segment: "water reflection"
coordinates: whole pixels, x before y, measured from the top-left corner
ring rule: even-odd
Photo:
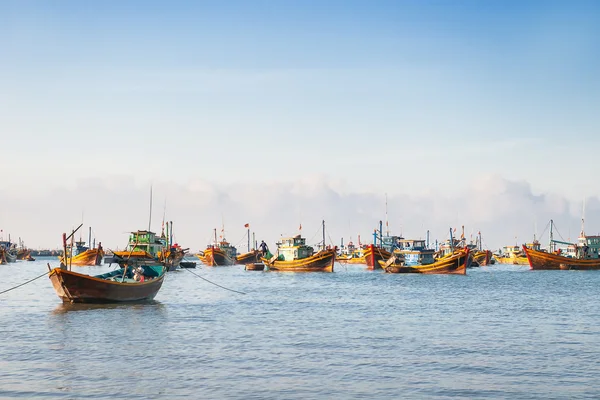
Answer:
[[[122,303],[59,303],[56,308],[52,312],[52,314],[57,315],[80,311],[106,310],[117,309],[142,310],[155,309],[162,312],[166,311],[165,305],[158,301],[154,300],[143,300],[145,301]]]

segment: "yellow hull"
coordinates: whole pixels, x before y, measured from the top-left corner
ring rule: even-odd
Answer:
[[[384,261],[380,260],[378,261],[380,266],[388,273],[408,273],[431,274],[457,274],[466,275],[466,269],[470,262],[469,249],[464,249],[456,252],[450,256],[442,259],[431,264],[410,266],[398,266],[394,265],[386,267]]]
[[[517,257],[504,257],[494,256],[494,257],[499,264],[503,264],[524,265],[529,265],[529,261],[528,261],[527,257],[523,256]]]
[[[490,264],[491,257],[491,253],[488,249],[484,251],[477,251],[473,253],[473,261],[474,261],[480,266],[486,266]]]
[[[66,264],[63,256],[59,257],[61,264],[65,265],[84,266],[88,266],[101,265],[102,258],[104,257],[104,251],[102,250],[98,251],[98,249],[89,249],[73,257],[67,257]]]
[[[312,256],[303,259],[290,261],[270,261],[264,258],[262,258],[263,263],[268,266],[269,270],[279,271],[302,272],[333,272],[335,259],[335,250],[331,249],[332,250],[322,250]]]

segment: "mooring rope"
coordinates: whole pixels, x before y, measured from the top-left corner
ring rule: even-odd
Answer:
[[[10,291],[18,288],[34,281],[50,273],[50,271],[48,271],[30,280],[18,285],[0,292],[0,294],[3,294]]]
[[[209,283],[226,290],[240,294],[244,294],[242,295],[248,294],[243,292],[242,292],[227,288],[211,281],[197,274],[186,268],[184,269],[197,277]]]

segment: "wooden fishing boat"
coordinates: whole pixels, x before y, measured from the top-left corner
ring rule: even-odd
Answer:
[[[465,248],[448,257],[442,259],[431,264],[425,265],[415,265],[411,266],[394,264],[394,263],[386,265],[386,261],[381,260],[379,263],[383,268],[385,265],[385,272],[390,273],[408,273],[431,274],[466,274],[466,269],[469,265],[469,249]]]
[[[16,244],[11,243],[10,236],[8,241],[0,241],[0,246],[3,250],[3,259],[4,263],[13,263],[17,261],[18,249],[17,251]]]
[[[427,247],[425,240],[419,239],[408,239],[398,238],[395,244],[395,247],[392,253],[396,258],[400,257],[403,259],[406,266],[419,265],[427,265],[435,262],[434,255],[435,251]]]
[[[353,242],[349,242],[345,249],[343,249],[341,253],[336,256],[336,261],[343,264],[366,264],[366,260],[364,254],[365,250],[359,241],[359,246],[354,246]]]
[[[70,271],[65,268],[55,268],[50,271],[49,277],[57,294],[64,302],[77,303],[101,303],[130,302],[148,300],[152,300],[160,289],[164,280],[166,269],[163,265],[140,265],[130,264],[123,268],[100,275],[92,276]]]
[[[75,249],[67,248],[67,257],[59,256],[60,263],[63,265],[86,266],[96,266],[100,265],[105,254],[100,242],[97,248],[89,248],[85,246],[85,242],[81,242],[77,241]]]
[[[492,252],[488,250],[477,250],[479,251],[474,251],[472,252],[473,262],[478,264],[476,265],[480,266],[485,266],[490,265],[491,262]]]
[[[519,248],[521,247],[514,245],[516,246],[504,246],[501,253],[493,256],[499,264],[525,265],[530,265],[525,253]],[[539,249],[539,242],[535,248],[535,249]]]
[[[62,266],[69,266],[73,265],[78,266],[96,266],[101,265],[105,253],[100,242],[96,248],[95,239],[93,244],[92,241],[92,228],[89,226],[89,234],[87,246],[85,241],[80,237],[79,241],[73,242],[72,240],[69,246],[67,243],[66,250],[58,257]],[[81,224],[74,232],[80,229],[83,224]]]
[[[267,254],[267,258],[262,258],[263,263],[267,266],[269,270],[278,271],[305,272],[333,272],[336,258],[336,248],[325,248],[315,253],[313,247],[306,245],[306,239],[299,234],[293,237],[282,238],[281,242],[277,244],[277,253],[274,255]],[[323,245],[325,242],[325,225],[323,220]]]
[[[211,245],[206,248],[202,253],[197,255],[200,260],[207,266],[228,266],[236,264],[235,252],[235,248],[226,241],[221,241],[217,246]]]
[[[127,247],[125,251],[114,251],[112,261],[120,264],[125,260],[131,260],[139,262],[149,262],[153,261],[162,263],[166,266],[168,271],[175,270],[179,265],[185,254],[185,250],[176,245],[169,246],[167,238],[164,234],[159,237],[153,232],[145,230],[141,230],[130,233]]]
[[[17,260],[29,260],[31,257],[31,250],[26,248],[20,248],[17,253]]]
[[[270,259],[262,258],[263,263],[265,263],[269,270],[278,271],[305,272],[333,272],[335,260],[335,249],[325,249],[305,258],[290,260],[285,260],[285,258],[281,258],[282,254],[280,252],[279,257],[274,256]]]
[[[392,254],[388,251],[380,247],[379,247],[372,244],[367,246],[367,247],[364,251],[365,264],[366,264],[368,269],[376,269],[380,268],[379,261],[386,260],[390,258]]]
[[[261,253],[257,250],[253,250],[236,256],[235,260],[236,264],[243,265],[245,265],[259,262],[261,257]]]
[[[531,270],[600,270],[600,258],[576,258],[566,257],[555,253],[551,253],[538,250],[531,249],[524,245],[523,250],[526,255]]]

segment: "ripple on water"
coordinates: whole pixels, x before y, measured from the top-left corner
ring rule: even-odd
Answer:
[[[334,274],[296,274],[245,271],[239,266],[223,268],[197,268],[195,272],[220,284],[248,293],[242,296],[213,286],[184,271],[170,272],[155,302],[127,305],[62,305],[45,277],[0,297],[0,335],[7,341],[0,349],[0,398],[129,399],[214,398],[266,399],[345,398],[600,398],[597,380],[599,365],[600,312],[596,302],[600,273],[573,273],[569,271],[530,272],[526,268],[495,266],[469,270],[468,276],[405,276],[365,270],[359,266],[338,267]],[[47,260],[9,265],[1,288],[13,286],[43,272]],[[90,273],[107,270],[104,266],[81,269]]]

